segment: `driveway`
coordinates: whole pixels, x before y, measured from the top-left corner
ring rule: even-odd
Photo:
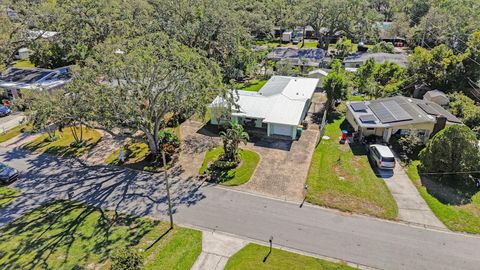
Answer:
[[[10,129],[15,127],[21,123],[23,121],[24,117],[23,113],[17,112],[15,112],[9,115],[4,117],[2,117],[0,119],[0,132],[4,132]]]
[[[263,140],[255,143],[249,143],[245,148],[249,149],[258,153],[261,158],[259,163],[250,181],[243,185],[236,187],[236,189],[256,193],[285,200],[301,202],[304,198],[304,187],[316,141],[319,133],[317,130],[304,130],[298,141],[291,142],[287,141],[270,140],[268,141]]]
[[[394,171],[388,170],[378,170],[379,175],[384,179],[387,186],[397,203],[399,211],[398,218],[403,221],[418,224],[439,228],[446,229],[446,227],[435,215],[424,200],[420,195],[417,189],[409,178],[404,169],[400,164],[398,159]]]
[[[350,215],[306,204],[301,208],[296,204],[271,199],[199,183],[188,178],[179,180],[180,171],[172,170],[169,178],[172,185],[174,220],[177,224],[229,233],[264,243],[273,235],[273,247],[287,247],[294,250],[338,259],[382,269],[477,269],[480,264],[480,237],[433,230],[370,218],[365,216]],[[22,190],[22,195],[12,204],[0,210],[0,224],[7,222],[36,206],[58,198],[70,198],[121,212],[167,220],[165,189],[165,183],[162,175],[154,175],[110,166],[86,166],[75,160],[58,158],[43,154],[33,154],[20,149],[10,149],[0,148],[0,160],[20,169],[24,174],[14,185]]]

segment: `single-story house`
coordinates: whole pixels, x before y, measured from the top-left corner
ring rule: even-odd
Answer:
[[[27,68],[10,68],[0,75],[0,90],[4,90],[4,95],[8,98],[15,98],[19,96],[21,89],[40,89],[51,90],[63,87],[67,83],[71,80],[71,76],[69,67],[63,67],[55,69]]]
[[[443,92],[439,90],[432,90],[427,92],[426,92],[424,96],[423,97],[424,100],[427,101],[433,102],[445,108],[449,106],[450,101],[446,94]]]
[[[355,131],[362,137],[373,135],[383,138],[383,141],[388,142],[393,134],[405,135],[414,132],[425,142],[429,137],[442,129],[446,126],[454,124],[462,124],[459,119],[434,102],[400,96],[391,97],[368,101],[352,102],[347,102],[347,107],[346,118]]]
[[[392,43],[394,46],[398,47],[402,47],[406,44],[406,40],[404,37],[400,36],[397,35],[395,30],[392,27],[392,22],[376,22],[376,26],[378,30],[379,36],[379,38],[383,41]]]
[[[345,68],[357,68],[366,63],[367,59],[373,58],[376,63],[382,64],[388,62],[394,63],[406,68],[408,58],[406,54],[381,53],[372,53],[364,52],[362,53],[357,53],[351,56],[344,59],[343,62]]]
[[[304,119],[308,111],[311,101],[312,96],[319,80],[314,78],[310,78],[279,76],[274,76],[257,92],[238,90],[232,90],[231,93],[234,97],[236,105],[230,105],[222,96],[217,96],[210,106],[212,112],[211,123],[217,125],[230,120],[241,124],[245,126],[257,129],[268,136],[276,135],[291,139],[297,139],[297,129]],[[230,106],[231,112],[231,119],[226,119],[220,116],[226,106]]]
[[[317,87],[321,87],[323,82],[324,76],[325,78],[328,74],[328,72],[322,69],[316,69],[314,70],[313,70],[308,73],[308,77],[311,78],[318,78],[319,80]]]
[[[320,48],[303,48],[301,49],[285,47],[275,47],[267,56],[267,58],[274,61],[279,61],[286,62],[293,65],[300,66],[306,66],[319,67],[324,60],[325,56],[325,51]]]

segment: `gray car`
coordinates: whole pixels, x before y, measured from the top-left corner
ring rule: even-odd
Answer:
[[[1,163],[0,164],[0,183],[3,184],[8,184],[14,181],[18,178],[19,174],[18,170],[15,169],[5,164]]]

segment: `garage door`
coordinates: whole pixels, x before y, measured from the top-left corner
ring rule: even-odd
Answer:
[[[292,135],[292,127],[287,125],[274,124],[273,127],[273,134],[280,135],[288,136],[291,137]]]

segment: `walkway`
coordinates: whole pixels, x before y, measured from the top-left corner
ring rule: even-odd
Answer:
[[[435,215],[431,210],[423,198],[419,194],[417,189],[407,175],[404,168],[400,165],[400,161],[398,160],[393,172],[384,170],[380,171],[380,174],[384,179],[387,186],[397,203],[399,214],[398,218],[402,221],[439,228],[446,229],[446,227]]]
[[[229,258],[236,253],[248,243],[244,240],[216,232],[212,232],[202,231],[202,251],[194,265],[193,264],[192,270],[223,270]]]

